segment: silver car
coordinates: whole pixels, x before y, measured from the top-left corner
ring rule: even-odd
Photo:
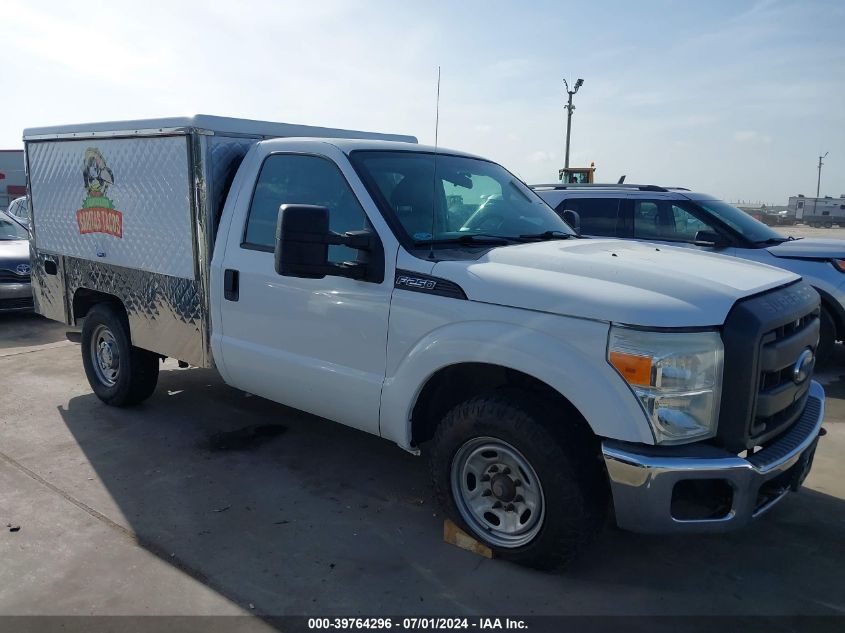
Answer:
[[[33,299],[30,278],[30,255],[27,229],[13,217],[4,212],[0,211],[0,312],[27,310],[33,309]]]
[[[836,340],[845,340],[845,240],[786,237],[742,211],[712,196],[679,188],[668,188],[651,185],[576,185],[552,184],[532,186],[536,192],[567,221],[584,235],[649,241],[702,250],[756,261],[785,269],[800,275],[818,291],[822,300],[820,319],[820,340],[816,359],[821,363],[829,356]]]
[[[10,203],[7,213],[26,227],[29,225],[29,215],[28,211],[27,196],[17,198]]]

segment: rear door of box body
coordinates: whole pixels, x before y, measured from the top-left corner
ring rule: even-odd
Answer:
[[[188,137],[184,135],[119,138],[64,139],[27,142],[27,154],[33,218],[33,278],[37,309],[47,316],[73,322],[73,294],[80,288],[108,293],[121,299],[128,313],[133,345],[197,364],[207,363],[204,340],[207,317],[195,250],[195,233]]]

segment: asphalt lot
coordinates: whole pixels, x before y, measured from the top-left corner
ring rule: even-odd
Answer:
[[[823,614],[845,614],[845,465],[845,369],[819,375],[828,392],[826,427],[807,486],[748,529],[723,536],[648,537],[607,529],[595,548],[564,573],[542,573],[470,554],[442,542],[442,517],[431,501],[425,462],[382,440],[230,389],[211,370],[179,369],[173,361],[165,362],[155,396],[137,408],[122,411],[105,406],[91,393],[81,365],[79,345],[66,340],[64,326],[30,315],[0,317],[0,614],[390,614],[397,615],[450,614]],[[845,368],[845,349],[837,350],[837,365]]]

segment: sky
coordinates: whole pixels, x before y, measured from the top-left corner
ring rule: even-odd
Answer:
[[[597,165],[597,181],[614,182],[623,174],[632,182],[688,187],[729,199],[785,205],[790,194],[815,195],[818,155],[829,152],[822,173],[822,195],[845,195],[845,3],[841,0],[681,1],[667,0],[551,2],[367,0],[122,1],[81,5],[64,1],[4,0],[0,9],[0,71],[5,89],[0,105],[0,148],[19,148],[24,127],[200,113],[415,135],[422,143],[434,143],[437,66],[441,68],[439,145],[493,158],[530,183],[554,181],[563,162],[566,120],[564,78],[585,80],[574,101],[570,165]]]

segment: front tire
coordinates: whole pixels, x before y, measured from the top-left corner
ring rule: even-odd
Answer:
[[[433,442],[431,471],[435,493],[440,504],[456,524],[493,550],[496,556],[529,566],[546,569],[561,567],[570,561],[596,537],[603,526],[608,503],[608,486],[597,457],[598,443],[590,432],[582,427],[579,420],[560,419],[563,412],[550,408],[538,397],[508,390],[488,393],[459,404],[447,414],[438,427]]]
[[[132,346],[130,341],[128,324],[124,315],[110,304],[98,304],[92,308],[86,316],[82,330],[82,360],[89,383],[95,394],[106,404],[119,407],[137,404],[149,397],[156,387],[159,369],[159,357],[155,353]]]

